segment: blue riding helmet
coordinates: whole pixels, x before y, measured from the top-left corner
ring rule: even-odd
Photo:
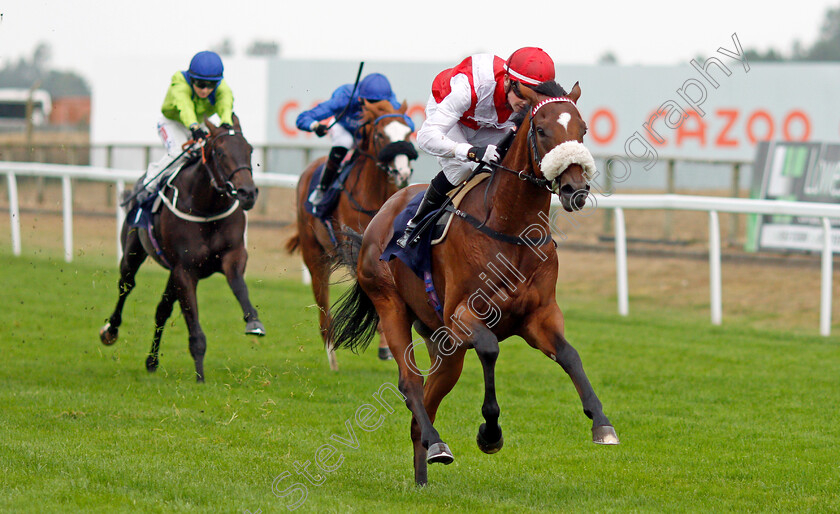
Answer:
[[[368,75],[360,82],[359,89],[359,97],[371,101],[377,101],[389,99],[393,96],[391,86],[387,78],[383,75],[379,73],[373,73]]]
[[[215,81],[220,81],[223,77],[224,66],[220,57],[217,53],[210,51],[201,51],[194,56],[190,62],[188,73],[191,79],[199,79]]]

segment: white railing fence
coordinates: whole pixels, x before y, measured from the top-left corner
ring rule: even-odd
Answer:
[[[710,306],[712,324],[720,325],[722,321],[722,298],[720,232],[718,213],[767,214],[817,217],[821,219],[824,234],[821,258],[821,290],[820,333],[828,337],[831,328],[833,261],[830,218],[840,218],[840,205],[798,202],[692,196],[670,194],[658,195],[617,195],[597,196],[597,207],[614,209],[618,313],[626,317],[629,313],[626,229],[623,209],[642,209],[704,211],[709,213]],[[116,183],[115,209],[117,253],[120,254],[119,236],[124,214],[118,203],[127,182],[133,184],[141,173],[135,170],[121,170],[97,167],[28,163],[0,162],[0,173],[7,174],[13,255],[21,255],[20,214],[16,176],[34,176],[60,178],[62,182],[62,198],[64,254],[67,263],[73,259],[72,179],[82,179]],[[255,174],[254,179],[258,186],[295,188],[299,176],[264,172]],[[554,198],[552,203],[559,205],[558,199]],[[304,268],[304,282],[307,276]]]

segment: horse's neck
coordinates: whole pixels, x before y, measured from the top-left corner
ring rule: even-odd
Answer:
[[[539,213],[547,215],[550,206],[551,196],[549,192],[514,174],[503,170],[497,170],[495,188],[492,192],[494,202],[487,225],[508,234],[518,234],[534,223],[544,224]],[[519,128],[513,142],[502,163],[506,167],[513,170],[520,171],[527,175],[534,175],[534,166],[528,141],[529,120],[527,118]]]
[[[210,175],[203,162],[198,161],[182,169],[172,185],[179,190],[179,204],[197,211],[206,213],[215,211],[225,207],[226,200],[211,186]]]
[[[390,183],[385,174],[379,167],[373,154],[366,150],[358,155],[353,165],[354,169],[349,176],[345,185],[358,201],[367,208],[378,209],[397,188]]]

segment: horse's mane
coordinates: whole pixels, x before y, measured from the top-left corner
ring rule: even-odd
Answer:
[[[560,97],[568,95],[563,87],[558,83],[552,80],[541,83],[532,88],[536,93],[547,96],[554,97]]]
[[[561,97],[567,95],[567,93],[561,85],[555,81],[547,81],[539,84],[530,89],[541,95],[549,97]],[[518,129],[526,118],[527,114],[531,107],[527,106],[511,115],[512,116],[508,119],[515,124]]]

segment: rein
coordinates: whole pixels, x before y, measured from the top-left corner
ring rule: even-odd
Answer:
[[[467,213],[454,208],[450,203],[444,206],[445,211],[451,212],[471,225],[476,229],[494,239],[511,244],[519,245],[542,246],[552,240],[550,236],[546,238],[524,238],[517,236],[513,236],[496,231],[486,226],[487,218],[481,221]],[[541,101],[530,110],[529,117],[529,128],[527,136],[534,166],[539,166],[542,159],[539,154],[536,144],[536,134],[534,130],[533,118],[542,107],[551,103],[569,103],[576,108],[574,101],[567,97],[551,97]],[[554,181],[536,175],[533,170],[514,170],[496,162],[484,163],[493,168],[493,176],[496,170],[501,170],[516,175],[521,181],[527,181],[532,185],[551,194],[555,192],[556,185],[552,186]],[[490,187],[492,177],[485,190],[485,206],[486,204],[486,195]],[[471,176],[477,174],[478,168]]]
[[[211,186],[218,191],[223,192],[232,198],[236,200],[237,193],[236,189],[231,181],[236,174],[243,170],[247,170],[253,174],[252,166],[248,165],[242,165],[234,169],[228,176],[224,178],[224,187],[218,185],[213,173],[210,169],[207,156],[207,149],[213,150],[214,144],[220,137],[227,136],[234,136],[238,135],[244,139],[241,132],[232,128],[224,132],[212,136],[202,148],[201,155],[203,164],[210,174]],[[213,166],[214,171],[217,168]]]
[[[529,123],[528,140],[535,166],[538,166],[542,159],[539,154],[536,144],[536,135],[532,121],[537,112],[544,106],[551,103],[569,103],[577,109],[574,101],[567,97],[551,97],[541,101],[535,106],[531,110],[529,117]],[[506,167],[499,163],[490,163],[490,166],[516,175],[521,180],[527,180],[538,188],[547,190],[551,193],[555,193],[555,189],[552,185],[553,181],[535,175],[527,170],[523,170],[517,171]]]
[[[215,175],[217,168],[213,163],[212,158],[208,159],[208,148],[211,156],[215,143],[221,136],[243,136],[241,132],[232,128],[207,139],[201,147],[201,163],[208,172],[211,184],[214,190],[224,193],[234,200],[231,206],[223,212],[207,216],[200,216],[188,213],[178,209],[179,189],[171,183],[178,174],[174,174],[166,183],[173,191],[173,197],[171,201],[161,190],[158,194],[164,204],[175,216],[186,221],[201,223],[208,223],[227,218],[235,212],[240,206],[235,187],[231,181],[238,172],[245,170],[252,172],[252,167],[248,165],[241,165],[234,169],[224,180],[224,187],[218,186]]]
[[[395,171],[387,166],[383,161],[388,155],[392,158],[399,154],[405,154],[410,160],[414,160],[419,156],[410,141],[399,141],[390,143],[384,147],[375,155],[357,147],[355,151],[360,156],[369,159],[374,162],[377,168],[389,176],[393,176]],[[358,127],[356,133],[357,139],[362,139],[360,136],[362,128],[369,125],[374,129],[382,119],[393,118],[400,118],[410,127],[413,122],[407,115],[400,113],[391,113],[382,115],[371,121],[367,121]],[[355,199],[351,191],[342,184],[339,189],[345,192],[352,205],[355,210],[368,216],[372,217],[379,211],[366,209]],[[361,169],[359,169],[359,176],[361,173]]]

